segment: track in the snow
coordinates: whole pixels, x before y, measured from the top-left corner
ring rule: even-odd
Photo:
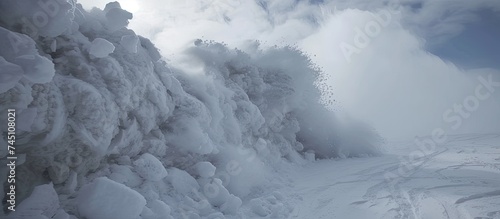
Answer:
[[[500,135],[496,134],[488,135],[468,135],[450,136],[448,142],[438,147],[435,152],[422,158],[416,166],[406,172],[404,176],[388,182],[384,177],[384,173],[396,171],[399,167],[405,150],[408,154],[416,149],[408,146],[399,149],[397,154],[384,155],[379,157],[336,160],[323,160],[307,166],[292,175],[293,187],[286,189],[295,206],[292,218],[368,218],[437,219],[445,218],[456,219],[500,219]]]

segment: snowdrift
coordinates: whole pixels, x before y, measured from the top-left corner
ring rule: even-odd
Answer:
[[[16,211],[8,214],[8,218],[236,218],[246,215],[276,218],[276,214],[287,212],[287,208],[277,204],[282,197],[278,194],[272,194],[265,200],[257,198],[277,166],[283,163],[305,163],[304,153],[310,160],[312,154],[325,158],[376,154],[376,134],[363,125],[341,121],[320,103],[321,73],[302,52],[290,47],[261,50],[256,42],[251,53],[231,48],[219,43],[197,40],[185,53],[199,64],[202,73],[190,74],[162,60],[159,52],[149,40],[139,36],[126,27],[133,14],[121,9],[117,2],[109,3],[103,10],[95,8],[88,12],[71,0],[47,1],[5,0],[0,3],[0,103],[0,111],[6,112],[8,108],[15,108],[18,115],[17,153],[26,155],[24,163],[17,167],[17,201],[24,200]],[[6,142],[3,137],[0,141],[2,158],[7,156]],[[6,125],[6,113],[1,114],[1,122]],[[47,19],[43,22],[39,19],[43,14]],[[6,174],[2,174],[4,186]]]

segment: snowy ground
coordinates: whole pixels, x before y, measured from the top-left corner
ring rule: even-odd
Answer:
[[[396,173],[401,163],[400,157],[408,155],[414,148],[411,143],[397,143],[393,148],[394,153],[378,157],[336,160],[323,160],[289,172],[292,187],[283,189],[282,193],[288,194],[294,209],[290,218],[421,218],[429,219],[436,218],[451,218],[455,219],[464,218],[500,218],[500,134],[470,135],[450,136],[447,142],[437,147],[435,152],[421,160],[416,167],[408,172],[408,177],[398,178],[388,182],[384,176],[388,173]]]
[[[246,44],[245,51],[212,41],[196,40],[185,48],[186,61],[163,59],[160,52],[151,41],[138,35],[126,26],[133,15],[115,2],[87,11],[74,1],[1,0],[0,8],[0,112],[17,112],[13,117],[0,113],[0,128],[0,158],[0,199],[5,200],[0,218],[25,219],[187,219],[305,218],[500,218],[500,135],[468,135],[449,137],[447,143],[429,151],[428,156],[414,160],[409,171],[400,159],[416,151],[412,143],[396,143],[385,149],[391,154],[375,157],[366,157],[377,153],[382,140],[377,131],[362,122],[326,109],[336,106],[333,87],[329,82],[331,75],[322,71],[308,55],[294,46],[264,48],[259,42]],[[315,156],[323,158],[341,157],[346,159],[313,161]],[[490,76],[488,91],[493,92],[495,84]],[[402,176],[387,180],[388,173]],[[165,43],[180,44],[174,40],[163,39]]]

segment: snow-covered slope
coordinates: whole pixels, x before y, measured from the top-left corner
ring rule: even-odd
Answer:
[[[359,156],[377,153],[377,135],[368,128],[353,122],[341,122],[320,104],[321,74],[303,53],[291,47],[260,50],[257,43],[251,52],[231,49],[220,43],[196,41],[185,53],[190,60],[189,68],[176,68],[164,61],[152,43],[126,27],[132,15],[115,2],[88,12],[71,0],[45,1],[23,0],[5,0],[0,2],[0,103],[0,112],[6,112],[8,108],[15,108],[18,116],[17,154],[26,154],[25,162],[17,167],[16,181],[17,211],[9,213],[8,218],[196,218],[287,217],[289,210],[279,193],[264,195],[267,187],[273,184],[273,173],[280,166],[290,163],[302,163],[312,159],[315,150],[318,157]],[[5,139],[1,139],[1,158],[7,155]],[[273,212],[263,211],[263,203],[273,203]],[[1,124],[6,124],[6,114],[1,113]],[[6,181],[3,171],[2,182]]]

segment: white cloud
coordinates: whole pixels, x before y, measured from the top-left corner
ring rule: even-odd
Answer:
[[[434,128],[443,126],[442,114],[446,109],[463,100],[474,88],[478,82],[467,72],[427,52],[425,47],[430,43],[438,43],[458,34],[463,30],[464,25],[474,21],[478,10],[486,8],[500,12],[500,2],[496,0],[472,1],[463,0],[455,1],[412,0],[391,1],[402,5],[400,14],[391,14],[390,24],[381,28],[380,33],[370,39],[369,45],[353,54],[350,63],[346,61],[345,56],[339,46],[343,43],[354,44],[356,26],[363,30],[369,22],[377,21],[372,17],[377,11],[387,8],[387,1],[355,0],[334,0],[312,5],[309,1],[281,0],[236,1],[220,0],[203,1],[193,0],[180,1],[170,0],[123,0],[122,6],[128,10],[135,10],[130,27],[138,33],[152,39],[166,57],[173,62],[180,62],[179,54],[197,38],[223,42],[235,47],[242,47],[250,41],[260,40],[264,46],[281,45],[297,45],[312,56],[313,61],[323,68],[324,72],[332,75],[330,83],[334,86],[335,96],[342,108],[353,115],[370,122],[385,135],[389,137],[429,134]],[[487,121],[487,117],[500,108],[498,104],[488,103],[478,112],[477,121]],[[83,3],[103,7],[106,2],[98,0],[84,0]],[[473,128],[478,129],[479,123],[469,122]],[[488,129],[500,129],[497,125],[490,125]]]
[[[335,96],[346,111],[372,124],[387,137],[407,137],[430,134],[434,128],[448,128],[449,124],[445,123],[442,118],[443,113],[455,103],[460,103],[470,94],[474,92],[474,88],[479,82],[468,74],[451,63],[447,63],[424,50],[425,41],[413,35],[401,26],[398,17],[394,14],[392,23],[382,29],[380,34],[375,37],[371,37],[369,45],[365,48],[360,48],[358,53],[353,54],[350,62],[346,60],[340,46],[343,42],[355,45],[356,28],[362,29],[370,22],[374,20],[373,13],[356,10],[346,10],[332,17],[319,31],[302,41],[301,46],[310,53],[317,55],[312,57],[313,61],[323,67],[324,71],[333,74],[329,84],[333,84]],[[500,107],[489,105],[495,109]],[[486,112],[494,112],[485,109]]]

